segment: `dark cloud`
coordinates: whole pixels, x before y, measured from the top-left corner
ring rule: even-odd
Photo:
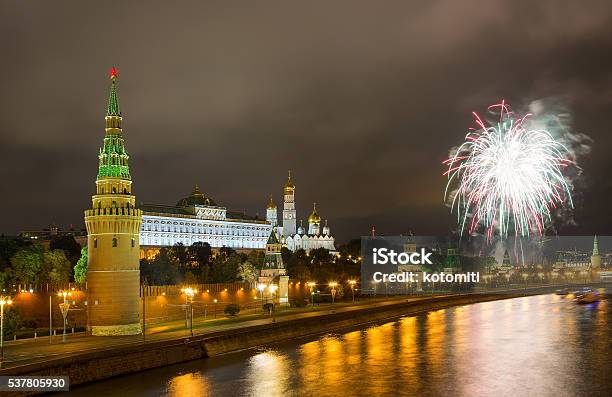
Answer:
[[[612,96],[612,3],[592,0],[588,5],[570,1],[447,1],[239,2],[92,2],[66,1],[40,2],[4,1],[0,16],[1,84],[0,113],[2,198],[2,232],[12,233],[49,224],[80,223],[94,186],[97,151],[103,136],[103,115],[108,92],[107,70],[114,64],[120,71],[119,94],[137,201],[171,204],[197,184],[219,202],[229,207],[263,215],[269,191],[279,200],[287,169],[294,170],[299,213],[305,218],[314,200],[340,239],[366,234],[374,224],[381,233],[443,233],[454,227],[454,218],[444,205],[441,159],[462,139],[473,109],[481,110],[502,97],[520,109],[539,97],[563,97],[577,131],[588,134],[595,142],[591,154],[582,160],[584,177],[574,233],[612,233],[609,197],[612,193],[609,118]]]

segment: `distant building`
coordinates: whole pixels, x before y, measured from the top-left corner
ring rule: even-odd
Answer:
[[[36,230],[28,230],[20,232],[20,237],[38,242],[44,245],[48,245],[52,239],[58,236],[72,236],[82,247],[87,245],[87,231],[84,229],[76,230],[71,227],[67,230],[63,230],[52,224],[48,229]]]

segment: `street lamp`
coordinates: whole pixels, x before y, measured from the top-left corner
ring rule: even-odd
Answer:
[[[194,297],[197,293],[197,289],[194,289],[190,287],[186,287],[188,288],[184,288],[181,290],[186,296],[186,301],[188,304],[189,312],[189,318],[190,334],[193,338],[193,299]]]
[[[268,288],[272,296],[272,300],[274,304],[275,293],[278,288],[278,286],[274,284],[272,284],[268,286]]]
[[[260,292],[262,309],[263,310],[264,301],[263,300],[263,292],[265,289],[265,284],[261,283],[260,282],[257,286],[257,288]]]
[[[216,320],[217,308],[216,310],[218,300],[217,299],[216,297],[213,301],[214,303],[214,317]]]
[[[278,286],[274,284],[272,284],[268,286],[268,288],[271,294],[272,302],[271,312],[272,314],[272,322],[275,322],[275,315],[274,311],[275,307],[275,293],[278,288]]]
[[[526,290],[527,288],[527,281],[528,275],[527,273],[523,273],[522,276],[524,280],[525,286],[524,286]]]
[[[3,328],[4,312],[4,308],[5,304],[7,305],[11,305],[12,301],[10,297],[2,296],[0,296],[0,368],[4,367],[3,366],[4,353],[3,348]]]
[[[354,288],[357,282],[355,281],[357,280],[349,280],[348,282],[351,288],[352,294],[352,302],[354,303],[355,301]]]
[[[60,291],[57,296],[63,297],[63,303],[60,303],[59,306],[64,320],[63,329],[62,343],[66,343],[66,335],[67,315],[69,310],[70,304],[67,300],[67,296],[71,296],[71,292],[69,291]]]
[[[334,304],[335,297],[336,293],[336,289],[335,289],[338,285],[338,283],[336,282],[330,282],[329,285],[332,289],[331,293],[332,297],[332,304]]]
[[[314,307],[314,288],[316,285],[316,283],[311,281],[312,282],[307,282],[307,284],[310,290],[311,294],[311,306]]]

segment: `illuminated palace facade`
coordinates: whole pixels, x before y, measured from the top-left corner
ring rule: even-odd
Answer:
[[[266,220],[261,219],[237,212],[228,211],[226,207],[220,206],[196,187],[190,195],[180,200],[173,206],[143,204],[139,206],[143,213],[140,234],[140,258],[154,259],[161,247],[170,247],[180,243],[187,247],[199,241],[207,243],[214,249],[228,247],[237,250],[265,250],[267,242],[274,227],[280,243],[292,251],[303,249],[307,252],[319,248],[326,248],[332,253],[336,253],[335,240],[326,221],[321,228],[321,218],[314,207],[308,218],[308,230],[301,225],[297,228],[297,215],[295,207],[295,187],[290,176],[283,189],[284,203],[282,214],[282,226],[278,221],[278,210],[271,197],[266,212]]]
[[[139,205],[143,212],[140,234],[140,258],[153,259],[161,247],[173,246],[180,243],[187,247],[197,242],[207,242],[213,249],[224,247],[240,250],[265,249],[267,241],[271,233],[272,225],[265,221],[242,213],[228,211],[226,207],[218,206],[213,200],[202,193],[196,185],[193,192],[188,196],[178,201],[175,206],[150,205],[146,204]]]

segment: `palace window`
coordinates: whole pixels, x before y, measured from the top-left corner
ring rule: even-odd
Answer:
[[[94,248],[97,248],[97,238],[94,238]]]
[[[132,238],[131,243],[132,248],[136,247],[135,246],[135,240],[136,239]]]
[[[117,238],[113,238],[112,241],[112,247],[117,247],[118,245],[118,243]]]

